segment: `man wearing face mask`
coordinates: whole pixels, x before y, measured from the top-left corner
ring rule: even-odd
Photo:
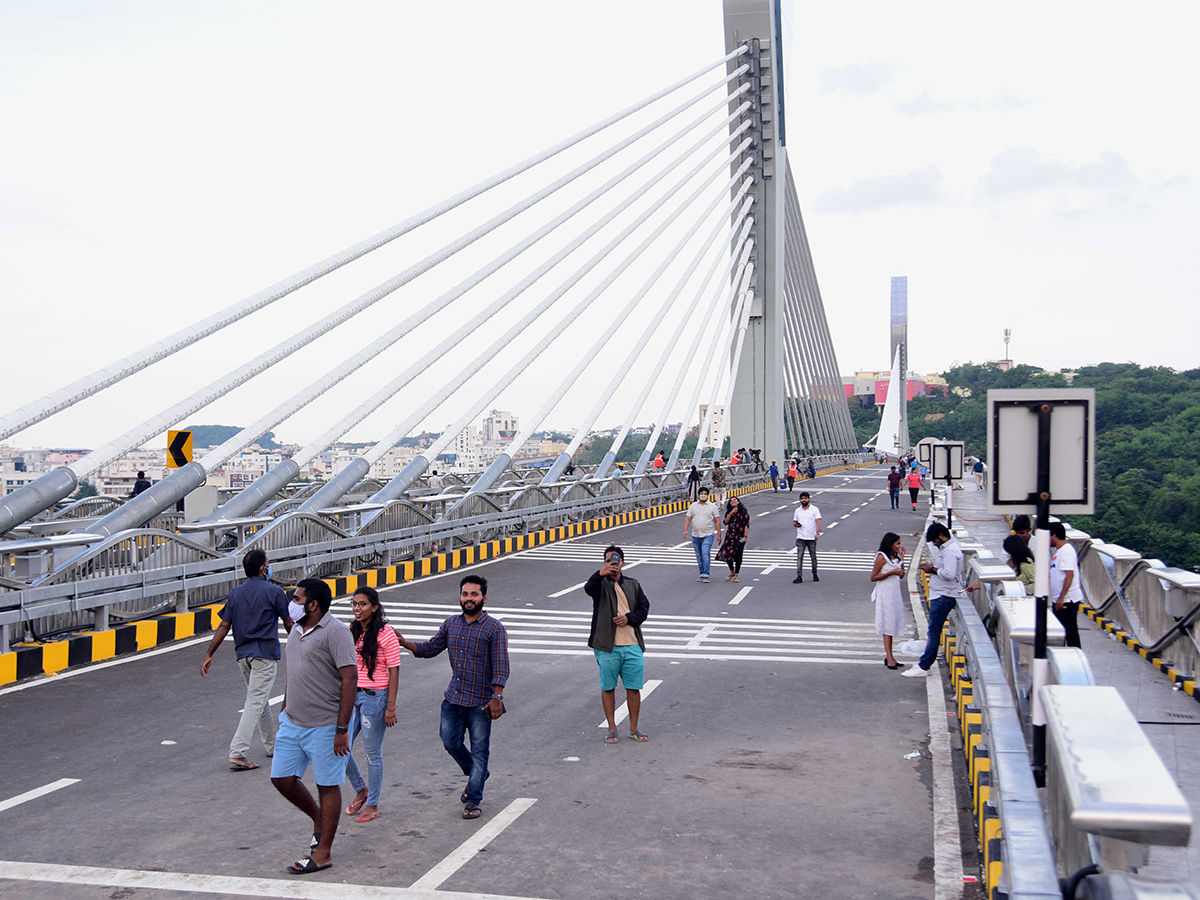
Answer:
[[[269,581],[270,569],[267,553],[260,549],[253,549],[244,557],[243,566],[247,580],[233,590],[219,614],[221,620],[200,669],[202,677],[207,675],[216,651],[232,628],[238,666],[247,687],[242,715],[230,746],[228,761],[230,769],[236,771],[259,768],[247,755],[256,725],[267,756],[273,757],[277,728],[268,703],[281,655],[277,624],[282,619],[286,631],[290,632],[293,622],[285,592]]]
[[[491,723],[504,714],[503,693],[510,672],[506,629],[486,612],[487,579],[470,573],[460,580],[460,606],[463,614],[446,619],[432,639],[420,643],[407,640],[396,630],[400,645],[419,658],[432,658],[447,649],[453,674],[441,707],[440,734],[444,747],[469,779],[460,799],[464,806],[462,816],[465,820],[481,817],[480,804],[489,769]],[[470,751],[465,747],[464,736],[470,731]]]
[[[622,574],[624,563],[623,551],[614,545],[604,551],[604,565],[590,577],[584,586],[585,593],[593,599],[594,607],[588,646],[592,648],[600,668],[602,704],[608,724],[608,732],[604,740],[611,745],[619,742],[615,714],[615,692],[619,678],[625,686],[631,739],[643,743],[650,738],[639,729],[640,700],[644,677],[644,642],[640,628],[648,614],[650,604],[638,582]]]

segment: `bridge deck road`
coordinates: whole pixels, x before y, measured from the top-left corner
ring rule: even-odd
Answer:
[[[319,897],[434,897],[408,887],[435,888],[451,897],[494,895],[585,900],[630,896],[661,898],[932,897],[934,845],[926,683],[885,669],[866,577],[883,531],[909,536],[924,519],[906,509],[890,512],[881,468],[805,481],[824,517],[819,584],[794,585],[794,493],[763,491],[744,498],[753,518],[740,585],[724,581],[724,565],[713,561],[714,583],[700,585],[690,545],[684,546],[682,513],[546,546],[475,567],[490,580],[489,606],[510,631],[513,673],[506,692],[509,713],[494,725],[483,820],[463,822],[457,797],[464,783],[438,739],[438,707],[450,672],[446,659],[403,659],[397,724],[383,743],[386,773],[380,819],[364,826],[341,817],[330,870],[300,880],[282,871],[308,847],[309,823],[271,788],[267,770],[229,772],[224,761],[244,694],[229,642],[206,680],[197,673],[208,639],[0,692],[5,767],[0,803],[66,778],[78,781],[0,810],[0,896],[68,898],[238,896]],[[652,740],[605,742],[596,665],[586,644],[591,606],[580,587],[610,540],[624,546],[629,574],[640,580],[651,602],[641,727]],[[391,621],[413,640],[428,637],[456,608],[459,570],[383,592]],[[507,822],[478,853],[467,839]],[[256,740],[250,756],[266,764]],[[347,600],[334,610],[349,620]]]

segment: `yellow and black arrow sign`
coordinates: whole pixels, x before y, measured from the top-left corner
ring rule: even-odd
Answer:
[[[189,430],[180,430],[178,431],[168,431],[167,468],[175,469],[183,467],[192,461],[193,449],[192,443],[193,437],[193,432]]]

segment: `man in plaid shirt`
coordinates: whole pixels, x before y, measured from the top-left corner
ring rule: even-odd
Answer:
[[[487,579],[473,574],[464,576],[460,583],[460,604],[463,614],[446,619],[431,640],[418,643],[407,640],[396,630],[400,644],[417,658],[431,658],[448,649],[452,677],[441,707],[440,733],[444,746],[470,780],[460,798],[465,819],[479,819],[484,784],[489,774],[488,767],[491,722],[504,714],[503,693],[509,674],[507,635],[503,625],[484,611],[487,595]],[[464,737],[470,731],[470,751],[465,747]]]

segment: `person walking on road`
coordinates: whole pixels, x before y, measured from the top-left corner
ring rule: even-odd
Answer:
[[[822,520],[819,508],[811,504],[809,492],[803,490],[799,496],[800,506],[794,511],[793,524],[796,528],[797,566],[796,575],[793,584],[803,583],[803,567],[804,555],[807,550],[811,558],[812,581],[819,582],[816,548],[822,528]]]
[[[887,478],[888,491],[892,510],[898,510],[899,506],[899,495],[902,479],[896,467],[892,466]]]
[[[914,467],[910,471],[906,478],[906,480],[909,491],[912,509],[915,513],[917,509],[917,504],[922,486],[922,478],[918,469]]]
[[[689,502],[694,502],[698,499],[702,477],[697,467],[693,465],[687,479],[687,495]]]
[[[708,583],[710,579],[711,548],[715,537],[719,542],[721,535],[721,521],[719,505],[710,501],[708,488],[700,488],[697,501],[690,505],[685,517],[684,538],[691,538],[699,570],[698,582]]]
[[[981,459],[976,458],[973,467],[977,488],[977,489],[982,490],[984,489],[984,483],[985,465]]]
[[[789,493],[792,491],[796,480],[799,474],[797,460],[793,459],[789,463],[786,476]]]
[[[641,627],[649,612],[649,602],[638,581],[623,575],[624,557],[622,549],[612,544],[604,552],[604,565],[592,574],[584,586],[585,593],[593,599],[593,611],[588,646],[592,648],[599,667],[601,683],[601,699],[608,726],[605,743],[614,744],[619,742],[616,720],[615,691],[619,677],[625,689],[631,739],[638,742],[650,740],[639,728],[640,701],[644,680],[644,642]]]
[[[772,460],[769,468],[769,472],[774,492],[778,492],[779,488],[780,473],[776,461]]]
[[[1084,599],[1079,577],[1078,556],[1074,547],[1067,541],[1065,527],[1060,521],[1049,524],[1050,542],[1054,552],[1051,560],[1050,577],[1051,597],[1054,603],[1053,612],[1064,628],[1066,647],[1081,647],[1077,618],[1080,604]]]
[[[400,645],[419,658],[432,658],[447,649],[453,674],[441,705],[440,734],[444,747],[468,778],[468,783],[459,800],[464,804],[463,819],[480,818],[484,786],[489,774],[491,722],[504,714],[503,692],[510,673],[507,633],[503,625],[485,611],[488,583],[483,576],[468,574],[460,580],[460,606],[463,614],[448,617],[431,640],[418,643],[406,640],[397,630]],[[464,738],[470,732],[470,751],[466,748]]]
[[[270,567],[266,552],[256,548],[247,553],[243,560],[246,581],[234,588],[220,614],[221,623],[214,634],[200,669],[202,678],[208,674],[215,653],[232,628],[238,666],[246,686],[246,695],[241,718],[230,745],[228,761],[230,769],[236,771],[260,768],[247,757],[256,726],[268,758],[274,755],[277,727],[268,701],[277,673],[281,652],[277,625],[281,620],[289,633],[294,622],[289,613],[287,596],[283,589],[269,582]]]
[[[907,634],[907,625],[905,616],[903,583],[905,550],[898,535],[888,531],[883,537],[875,559],[870,579],[874,584],[872,599],[875,604],[875,621],[877,634],[882,635],[885,652],[885,667],[895,670],[901,667],[893,655],[893,639]]]
[[[926,539],[930,546],[931,562],[921,562],[918,567],[931,576],[929,581],[930,613],[926,646],[917,664],[901,674],[906,677],[927,677],[931,668],[937,657],[942,630],[961,593],[962,550],[944,524],[934,522],[927,528]]]
[[[750,524],[750,516],[744,505],[736,496],[727,501],[724,520],[725,530],[724,538],[718,551],[717,558],[725,562],[731,571],[725,580],[739,582],[739,575]]]
[[[305,615],[289,632],[286,648],[286,688],[271,772],[272,783],[281,794],[311,819],[314,831],[309,854],[287,868],[291,874],[304,875],[331,868],[331,849],[341,812],[341,787],[349,758],[349,726],[354,710],[357,676],[355,645],[349,629],[329,612],[332,600],[329,586],[323,580],[307,578],[299,582],[295,593]],[[316,802],[301,780],[311,762],[320,802]]]
[[[349,629],[356,645],[357,673],[356,712],[350,737],[351,750],[357,736],[362,733],[368,769],[368,780],[364,781],[352,752],[347,761],[347,777],[357,794],[346,809],[346,815],[356,816],[356,822],[367,823],[380,817],[378,809],[384,773],[382,745],[387,728],[393,727],[397,722],[396,705],[400,659],[400,647],[395,632],[386,626],[387,620],[376,589],[363,586],[355,592],[351,603],[354,619]]]
[[[726,474],[722,467],[719,459],[713,459],[713,466],[711,474],[713,486],[712,492],[714,501],[718,504],[723,503],[726,498]]]

